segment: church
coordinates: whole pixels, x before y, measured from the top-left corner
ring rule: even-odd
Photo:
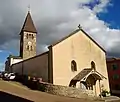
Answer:
[[[45,82],[51,83],[55,85],[60,85],[79,88],[87,90],[93,90],[93,91],[97,96],[101,93],[103,89],[109,91],[109,86],[107,69],[106,64],[106,53],[104,49],[94,40],[80,27],[67,36],[51,45],[47,46],[49,50],[41,54],[37,55],[36,54],[36,45],[37,31],[33,22],[30,12],[28,12],[24,23],[20,33],[20,54],[19,56],[15,56],[11,55],[7,58],[5,70],[9,72],[15,72],[19,74],[33,76],[41,78]]]

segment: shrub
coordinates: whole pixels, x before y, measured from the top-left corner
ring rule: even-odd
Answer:
[[[104,98],[105,97],[108,96],[106,95],[110,93],[106,90],[103,90],[101,94]]]
[[[45,85],[40,83],[38,83],[37,88],[37,89],[43,92],[45,92]]]

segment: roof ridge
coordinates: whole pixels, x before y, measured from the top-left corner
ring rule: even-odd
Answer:
[[[102,50],[105,52],[106,52],[94,39],[89,35],[81,28],[82,29],[77,29],[68,35],[66,36],[54,43],[49,46],[48,47],[48,48],[52,46],[54,46],[58,44],[64,40],[70,37],[80,31],[81,31],[90,39]]]

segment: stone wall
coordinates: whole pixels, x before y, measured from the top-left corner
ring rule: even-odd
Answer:
[[[58,85],[56,85],[45,83],[41,83],[40,82],[39,87],[38,89],[45,92],[56,95],[63,96],[71,97],[78,98],[90,98],[93,97],[91,98],[95,97],[95,96],[92,90],[86,90],[70,87]]]

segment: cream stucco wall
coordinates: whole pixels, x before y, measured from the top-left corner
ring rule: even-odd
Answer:
[[[100,83],[104,84],[105,89],[107,89],[109,91],[108,77],[106,65],[106,56],[104,51],[100,48],[87,36],[81,31],[80,31],[75,34],[74,34],[61,42],[57,44],[52,47],[53,61],[53,84],[63,85],[68,86],[73,77],[79,73],[79,72],[85,68],[91,68],[91,61],[94,61],[96,65],[96,70],[108,79],[106,79]],[[76,72],[72,72],[71,69],[71,61],[74,60],[75,60],[77,64],[77,70]],[[97,91],[99,89],[98,82],[97,83]]]
[[[11,66],[10,68],[11,65],[22,61],[24,59],[18,58],[8,57],[6,62],[5,63],[5,71],[11,72]]]
[[[14,64],[12,67],[13,72],[18,72],[16,73],[22,74],[22,70],[23,72],[23,74],[28,75],[39,77],[43,79],[43,81],[46,81],[47,83],[48,79],[48,53],[44,53],[41,55],[39,55],[35,57],[31,58],[19,63]]]

